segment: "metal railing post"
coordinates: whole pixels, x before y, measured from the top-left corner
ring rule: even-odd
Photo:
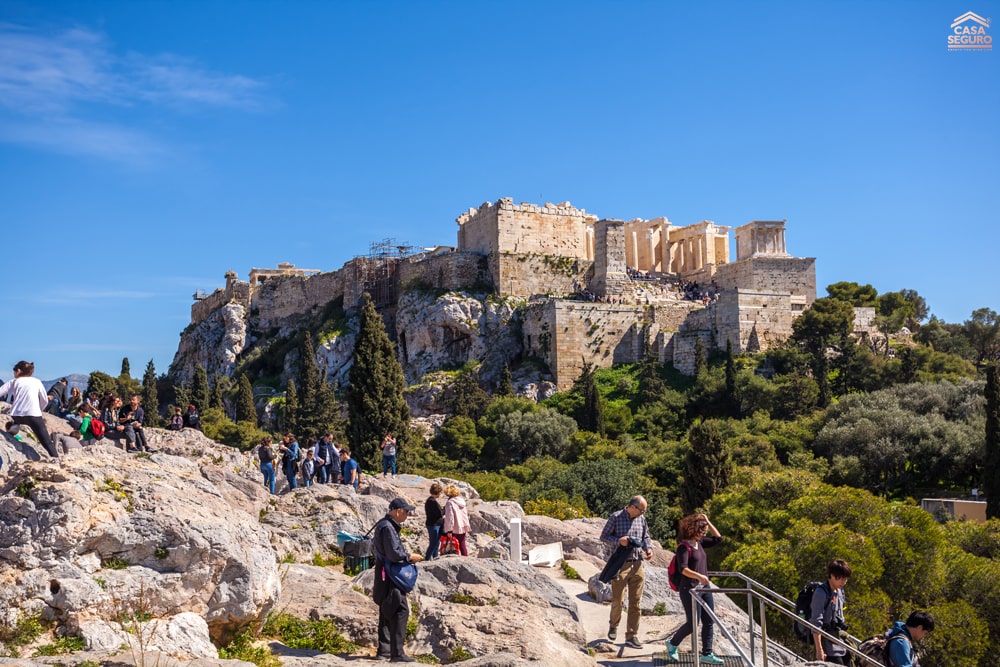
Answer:
[[[769,663],[767,631],[766,610],[766,602],[762,596],[759,601],[760,611],[761,645],[763,667],[768,667]],[[751,637],[753,636],[752,627],[751,625]]]
[[[692,630],[691,634],[692,650],[696,661],[698,660],[699,650],[698,641],[700,606],[695,598],[697,587],[689,589],[691,597],[691,614]]]
[[[754,593],[748,593],[747,598],[747,610],[749,621],[749,634],[750,656],[752,661],[756,660],[755,638],[755,634],[753,630],[754,618],[753,603]],[[753,591],[746,577],[741,576],[747,589]]]

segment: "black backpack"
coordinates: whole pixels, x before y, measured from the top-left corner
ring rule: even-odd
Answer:
[[[822,588],[827,594],[827,601],[824,607],[824,615],[833,597],[829,587],[826,582],[815,581],[805,584],[798,594],[795,604],[795,612],[798,617],[803,620],[808,621],[811,614],[812,599],[817,588]],[[802,641],[810,644],[814,644],[813,631],[810,627],[796,621],[793,624],[794,635]]]
[[[888,650],[890,642],[900,637],[904,641],[909,641],[908,637],[903,633],[893,634],[876,635],[865,640],[859,644],[858,651],[864,655],[878,661],[885,666],[892,667],[892,662],[889,656]],[[870,667],[869,663],[859,661],[862,667]]]

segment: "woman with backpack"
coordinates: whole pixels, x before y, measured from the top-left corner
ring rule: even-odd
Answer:
[[[448,498],[444,509],[443,532],[453,536],[458,540],[461,556],[468,556],[468,552],[466,540],[471,528],[465,500],[461,497],[461,492],[455,484],[448,484],[445,489],[445,494]]]
[[[692,613],[697,612],[701,628],[700,663],[722,665],[723,661],[713,653],[714,622],[708,614],[701,614],[701,606],[696,607],[692,595],[692,590],[699,586],[706,588],[710,586],[707,559],[704,549],[716,546],[724,539],[705,514],[698,513],[684,517],[680,522],[678,533],[680,538],[677,546],[675,571],[679,574],[678,590],[685,613],[686,621],[665,644],[670,660],[679,661],[678,652],[679,645],[692,631]],[[713,594],[702,591],[701,596],[710,609],[714,610]]]
[[[264,484],[272,495],[275,493],[275,472],[274,465],[275,455],[272,446],[272,439],[266,436],[261,439],[259,444],[257,453],[260,464],[260,469],[264,478]]]

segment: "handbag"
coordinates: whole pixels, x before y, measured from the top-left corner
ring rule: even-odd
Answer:
[[[413,590],[418,576],[418,569],[416,564],[408,562],[406,563],[387,563],[384,570],[390,580],[404,595]]]
[[[439,546],[439,555],[459,554],[460,550],[459,543],[456,537],[450,533],[441,536]]]

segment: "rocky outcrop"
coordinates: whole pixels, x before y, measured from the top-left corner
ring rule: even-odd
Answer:
[[[183,626],[185,635],[201,632],[201,641],[190,646],[210,647],[209,636],[219,642],[261,617],[277,599],[280,587],[275,553],[267,533],[250,514],[226,500],[233,496],[225,476],[215,474],[204,461],[157,453],[150,456],[129,456],[113,446],[96,445],[75,451],[56,462],[28,462],[13,464],[0,493],[0,604],[40,614],[85,637],[92,645],[110,648],[121,645],[112,627],[123,609],[141,608],[165,628]],[[184,613],[193,613],[203,620],[200,625],[186,618],[171,620]]]
[[[431,370],[461,366],[471,360],[482,360],[484,365],[481,380],[485,382],[496,382],[505,361],[519,358],[522,351],[518,322],[517,301],[510,299],[478,298],[463,292],[450,292],[437,297],[433,292],[413,291],[401,296],[396,317],[396,329],[404,371],[408,382],[414,383]]]
[[[237,358],[248,344],[247,334],[246,309],[241,304],[229,303],[215,310],[206,318],[183,333],[176,353],[171,365],[171,370],[175,383],[191,383],[195,365],[203,366],[210,376],[223,377],[232,377]]]

